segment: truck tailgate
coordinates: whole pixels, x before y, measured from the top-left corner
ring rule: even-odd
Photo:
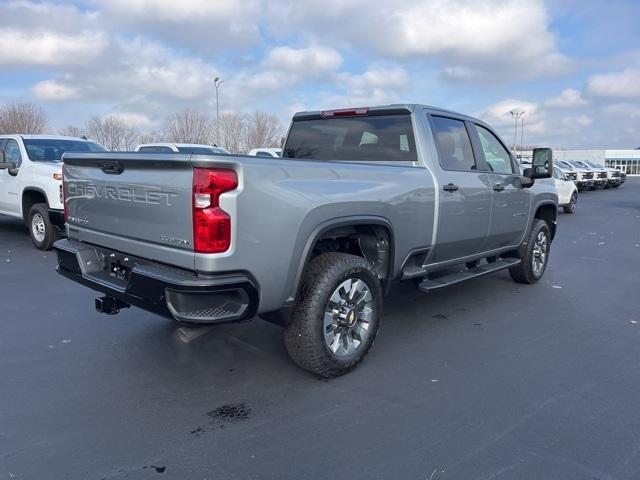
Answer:
[[[106,154],[76,154],[64,156],[64,176],[65,204],[69,237],[150,258],[161,257],[173,264],[193,268],[192,183],[192,169],[189,155],[168,155],[129,153],[110,153]]]

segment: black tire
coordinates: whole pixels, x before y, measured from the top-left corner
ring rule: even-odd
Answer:
[[[48,211],[48,205],[45,203],[39,203],[32,206],[29,212],[27,226],[32,241],[36,248],[43,250],[50,250],[57,237],[55,226],[50,222]]]
[[[571,197],[570,202],[569,204],[563,206],[563,209],[565,213],[570,214],[574,214],[576,210],[577,202],[578,198],[576,193],[574,192]]]
[[[612,185],[612,188],[618,188],[622,185],[620,184],[616,184]]]
[[[372,346],[379,329],[382,306],[382,288],[371,263],[361,257],[343,253],[327,253],[315,257],[310,263],[305,272],[299,301],[293,313],[291,323],[284,329],[284,339],[287,350],[293,361],[303,369],[325,378],[341,376],[354,369],[364,358]],[[325,310],[329,306],[330,298],[345,281],[352,278],[363,281],[371,294],[371,316],[365,334],[367,335],[351,354],[341,356],[330,349],[325,338]],[[337,338],[339,345],[342,333],[338,333]]]
[[[551,239],[550,230],[546,222],[540,219],[535,219],[530,232],[526,241],[526,249],[524,254],[520,263],[510,268],[509,272],[513,280],[518,283],[531,284],[538,282],[543,276],[547,266],[549,256]],[[541,233],[546,237],[546,250],[542,269],[537,272],[534,268],[534,250],[538,238]]]

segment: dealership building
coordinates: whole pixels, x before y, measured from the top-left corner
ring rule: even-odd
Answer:
[[[601,165],[618,169],[624,172],[628,175],[640,175],[640,149],[630,150],[576,150],[554,149],[554,158],[558,160],[574,160],[591,161]],[[531,151],[516,152],[517,157],[529,162],[531,161]]]

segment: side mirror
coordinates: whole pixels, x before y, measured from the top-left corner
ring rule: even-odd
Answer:
[[[553,153],[551,148],[537,148],[533,150],[532,167],[524,170],[524,176],[534,179],[552,178],[553,172]]]

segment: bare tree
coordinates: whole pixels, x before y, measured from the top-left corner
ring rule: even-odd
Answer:
[[[148,143],[156,143],[166,141],[166,135],[161,132],[155,131],[150,132],[145,132],[141,133],[139,139],[139,143],[143,144]]]
[[[282,133],[282,126],[277,116],[262,111],[256,110],[252,115],[248,117],[247,138],[247,150],[260,147],[279,147]]]
[[[115,151],[119,150],[124,151],[129,151],[134,149],[140,136],[140,132],[136,127],[122,119],[114,115],[103,117],[93,117],[87,122],[86,129],[89,136],[95,139],[109,150]]]
[[[217,125],[216,130],[219,134],[216,144],[222,146],[234,154],[246,154],[248,149],[248,118],[246,114],[238,113],[224,113],[220,115],[219,125]]]
[[[0,109],[0,134],[39,134],[43,133],[47,127],[47,117],[43,110],[38,106],[32,103],[20,102],[15,101],[4,105]]]
[[[165,134],[168,141],[179,143],[197,143],[204,144],[211,143],[214,135],[213,130],[214,125],[210,117],[205,113],[189,109],[187,109],[181,112],[172,114],[167,118],[165,128]]]
[[[59,130],[59,134],[61,135],[73,137],[79,137],[86,136],[86,133],[84,129],[80,127],[70,125]]]

